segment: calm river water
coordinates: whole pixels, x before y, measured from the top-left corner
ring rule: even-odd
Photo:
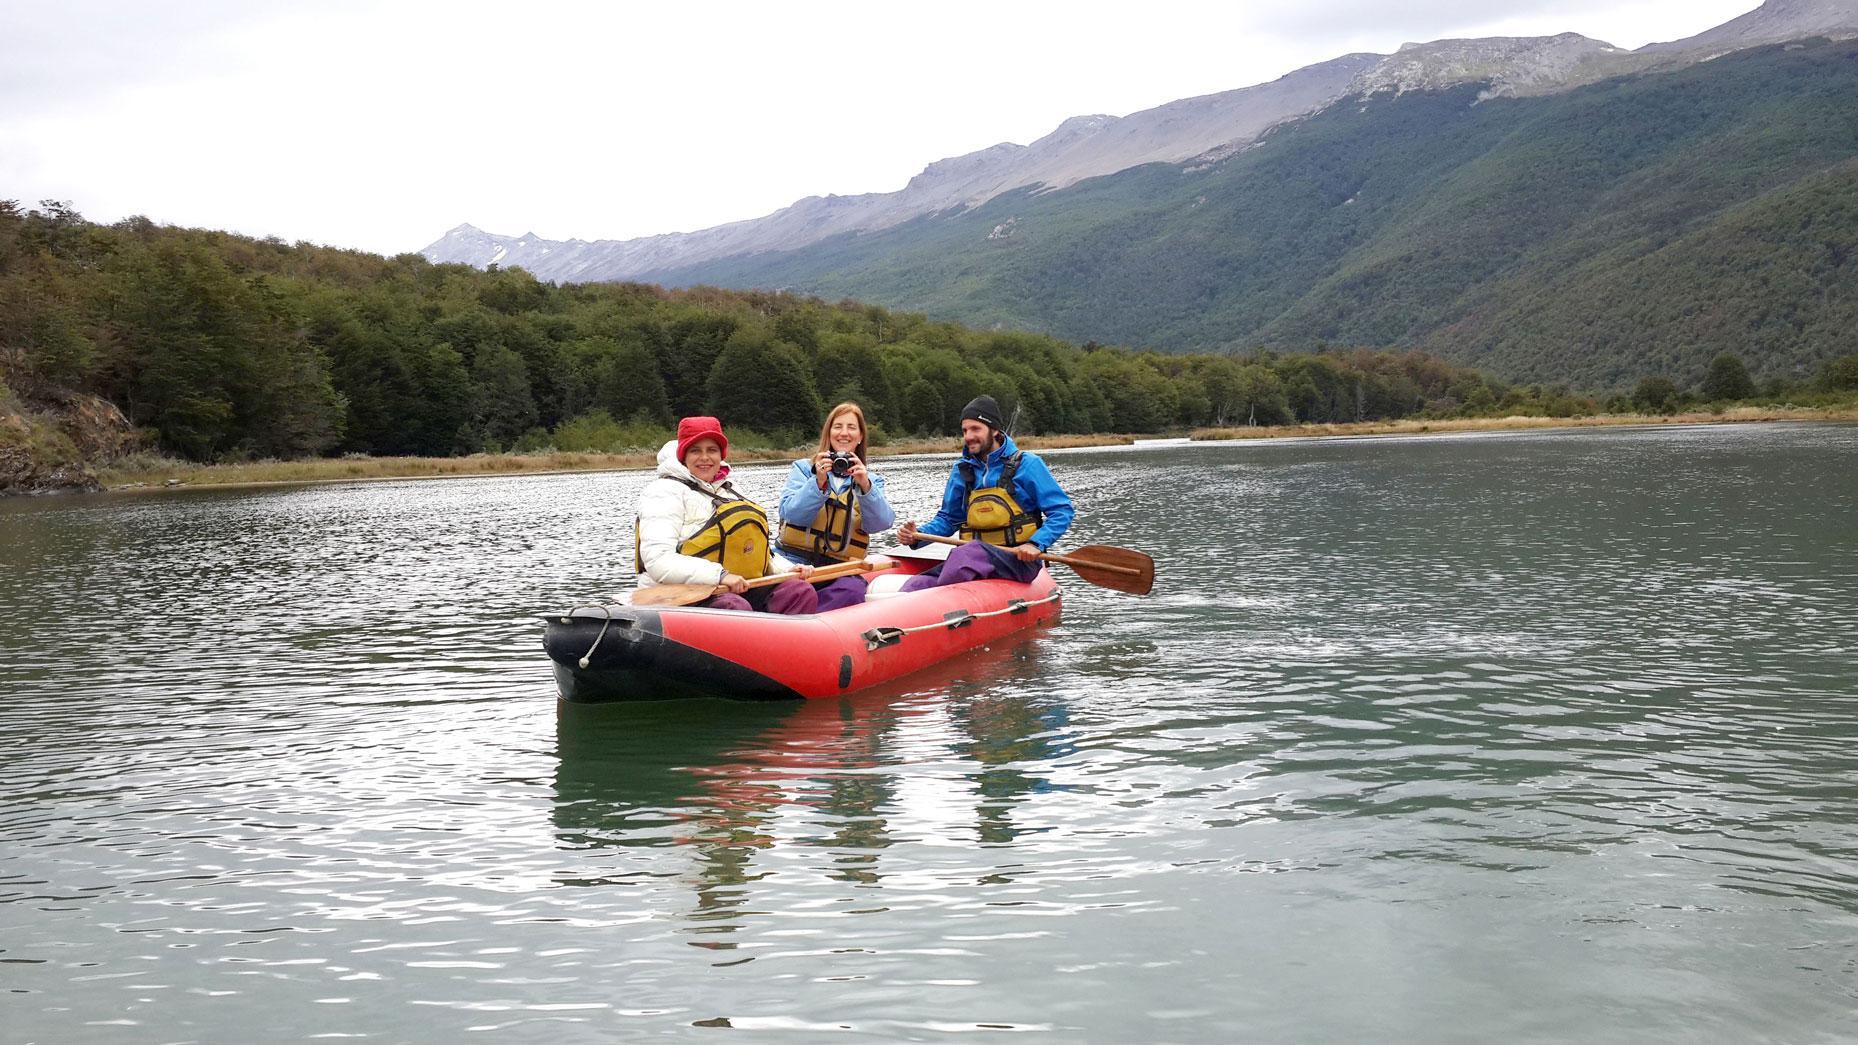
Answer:
[[[1066,579],[1065,621],[1031,642],[981,652],[884,691],[802,705],[558,706],[537,616],[627,584],[637,473],[102,496],[0,503],[0,1036],[10,1042],[597,1042],[742,1034],[744,1040],[1835,1042],[1858,1038],[1858,426],[1780,425],[1140,448],[1050,455],[1082,510],[1070,541],[1143,547],[1161,564],[1155,595],[1139,600]],[[884,463],[901,511],[926,516],[948,461]],[[771,500],[780,469],[744,468],[748,488]]]

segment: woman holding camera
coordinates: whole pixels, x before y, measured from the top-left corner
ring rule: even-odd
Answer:
[[[798,565],[820,566],[865,558],[871,533],[888,529],[895,523],[895,513],[885,497],[883,477],[869,470],[866,463],[866,424],[862,408],[854,402],[843,402],[829,412],[814,456],[793,462],[780,501],[781,526],[777,554]],[[867,584],[865,578],[851,575],[819,586],[819,613],[859,603],[865,599]]]

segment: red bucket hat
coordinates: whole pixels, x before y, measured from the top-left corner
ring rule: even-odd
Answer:
[[[716,440],[725,458],[728,452],[728,442],[718,418],[708,416],[693,416],[680,419],[677,434],[677,458],[680,463],[684,460],[691,444],[700,439],[708,437]]]

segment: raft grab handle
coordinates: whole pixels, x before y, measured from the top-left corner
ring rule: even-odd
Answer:
[[[631,627],[632,621],[627,618],[616,618],[612,615],[611,608],[606,606],[591,607],[600,610],[604,618],[601,628],[594,641],[587,651],[577,662],[579,668],[586,670],[590,667],[591,658],[612,625],[617,622],[623,628]],[[562,621],[566,624],[572,616],[563,616]],[[571,614],[582,607],[577,607]]]

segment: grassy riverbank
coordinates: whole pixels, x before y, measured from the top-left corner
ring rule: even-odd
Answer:
[[[545,452],[514,454],[480,454],[458,457],[391,457],[355,456],[284,461],[271,460],[203,465],[158,456],[136,455],[97,470],[103,486],[112,490],[186,486],[190,488],[428,478],[448,478],[509,474],[534,474],[647,469],[655,466],[656,451],[631,453]],[[1021,443],[1030,449],[1129,444],[1134,437],[1122,435],[1027,436]],[[958,440],[948,439],[894,441],[872,451],[875,458],[932,453],[951,453],[958,449]],[[809,453],[810,447],[778,448],[731,446],[730,460],[735,463],[790,460]]]
[[[1827,408],[1773,407],[1735,407],[1717,411],[1700,411],[1665,414],[1614,414],[1564,418],[1521,416],[1497,418],[1415,419],[1337,424],[1316,424],[1195,429],[1191,437],[1197,440],[1230,440],[1308,437],[1440,434],[1464,432],[1677,424],[1744,423],[1787,420],[1798,421],[1858,421],[1858,404]]]
[[[647,469],[655,465],[655,453],[588,453],[551,451],[519,454],[482,454],[459,457],[352,457],[216,464],[198,464],[145,455],[130,457],[98,470],[106,489],[210,487]],[[1785,420],[1858,421],[1858,404],[1835,408],[1745,407],[1664,415],[1624,414],[1568,418],[1522,417],[1453,419],[1195,429],[1190,436],[1197,440],[1433,434],[1608,426],[1751,422]],[[1030,450],[1129,444],[1138,437],[1119,434],[1027,436],[1019,442]],[[894,441],[874,450],[874,458],[953,452],[957,444],[951,439]],[[792,459],[807,453],[807,448],[732,447],[731,460],[738,463]]]

